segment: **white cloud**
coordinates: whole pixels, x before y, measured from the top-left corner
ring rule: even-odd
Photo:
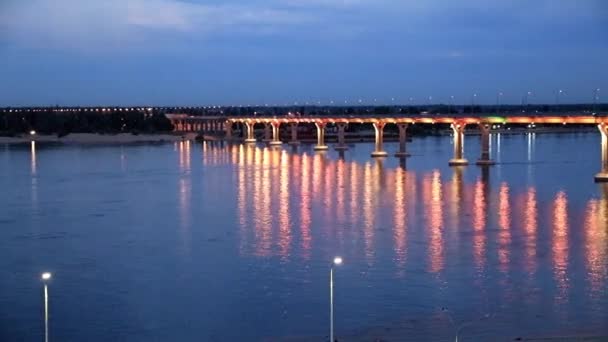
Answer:
[[[254,3],[250,5],[238,4],[211,5],[173,0],[108,0],[100,1],[68,0],[34,0],[25,2],[16,2],[0,6],[0,40],[9,40],[15,44],[36,47],[53,48],[92,49],[121,47],[152,40],[159,34],[190,34],[190,38],[198,39],[215,32],[268,33],[305,24],[313,23],[318,20],[317,15],[304,11],[297,11],[259,5]]]

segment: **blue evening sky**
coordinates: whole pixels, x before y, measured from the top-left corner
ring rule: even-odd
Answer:
[[[556,89],[565,90],[560,102],[592,102],[594,89],[599,88],[602,101],[608,98],[608,0],[211,0],[0,0],[0,105],[170,105],[283,104],[297,102],[351,103],[359,99],[368,103],[408,102],[411,96],[416,103],[447,102],[453,94],[456,103],[470,103],[473,92],[478,94],[477,103],[495,103],[497,91],[503,92],[502,103],[520,103],[523,92],[532,91],[530,103],[554,103]]]

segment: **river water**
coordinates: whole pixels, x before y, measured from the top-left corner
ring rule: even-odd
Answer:
[[[416,138],[408,147],[413,156],[404,163],[395,158],[371,159],[372,144],[355,144],[342,157],[335,151],[317,155],[307,144],[298,149],[191,142],[126,145],[0,145],[0,341],[41,341],[44,331],[41,271],[54,272],[49,287],[50,341],[229,341],[326,340],[329,328],[329,270],[333,256],[342,255],[345,263],[335,269],[335,330],[340,340],[370,340],[378,335],[392,341],[447,341],[454,337],[455,326],[462,326],[463,341],[508,341],[521,336],[592,335],[608,334],[608,188],[592,181],[599,168],[599,134],[584,134],[492,136],[492,158],[500,164],[484,169],[474,165],[458,168],[446,166],[452,152],[450,137]],[[478,137],[465,137],[465,154],[472,163],[479,154]],[[385,144],[388,152],[396,152],[397,144]]]

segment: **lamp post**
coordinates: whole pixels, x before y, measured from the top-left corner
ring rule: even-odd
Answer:
[[[412,110],[413,102],[414,98],[413,97],[409,97],[409,112],[410,116],[412,114]]]
[[[44,272],[41,276],[44,286],[44,315],[45,337],[45,342],[49,342],[48,331],[48,318],[49,314],[48,305],[48,283],[50,280],[52,276],[50,272]]]
[[[343,261],[341,257],[335,257],[333,261],[333,263],[330,268],[330,342],[334,342],[334,327],[333,298],[333,270],[334,266],[338,266],[342,264]]]
[[[558,89],[556,92],[556,111],[559,111],[560,99],[561,95],[565,92],[561,89]]]
[[[599,99],[599,96],[600,88],[595,88],[593,94],[593,114],[595,114],[596,110],[597,103]]]
[[[452,94],[450,97],[450,100],[448,108],[448,114],[451,114],[453,104],[454,100],[454,96]]]
[[[460,333],[464,328],[472,325],[481,321],[491,318],[491,315],[486,313],[481,317],[479,319],[466,322],[459,324],[461,325],[456,325],[456,324],[451,315],[449,310],[447,308],[443,307],[441,311],[446,314],[452,326],[455,330],[455,342],[458,342],[458,338],[460,334]]]
[[[497,95],[497,105],[496,112],[498,116],[500,112],[501,97],[503,96],[503,92],[498,92]]]
[[[471,113],[472,114],[474,113],[476,100],[477,95],[475,92],[472,96],[472,100]]]

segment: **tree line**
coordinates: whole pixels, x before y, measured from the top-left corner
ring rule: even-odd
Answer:
[[[169,132],[173,130],[173,125],[161,112],[131,111],[108,110],[104,112],[66,111],[59,111],[51,109],[35,109],[37,110],[0,111],[0,131],[5,135],[15,135],[35,131],[41,134],[55,134],[62,136],[72,133],[100,133],[109,134],[125,132],[136,134],[143,133]]]

